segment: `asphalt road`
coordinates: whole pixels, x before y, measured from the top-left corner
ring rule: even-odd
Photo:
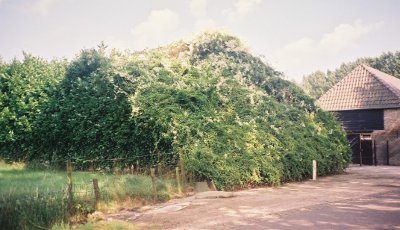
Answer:
[[[345,174],[320,178],[316,181],[307,181],[287,184],[274,188],[262,188],[246,190],[231,193],[221,192],[210,192],[200,193],[187,198],[172,200],[166,203],[146,208],[138,212],[125,212],[109,217],[129,221],[144,229],[294,229],[400,229],[400,167],[388,166],[366,166],[360,167],[354,166],[347,169]]]
[[[339,230],[346,229],[400,229],[400,190],[398,189],[395,191],[386,192],[353,199],[340,201],[327,204],[318,205],[292,210],[285,212],[277,213],[269,218],[270,219],[233,227],[232,229],[278,229],[282,230],[305,229],[335,229]]]

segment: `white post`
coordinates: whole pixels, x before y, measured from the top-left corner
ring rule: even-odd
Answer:
[[[316,160],[313,160],[313,180],[316,180],[317,178],[317,164]]]

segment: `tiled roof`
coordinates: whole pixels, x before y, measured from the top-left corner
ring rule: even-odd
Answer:
[[[335,85],[327,92],[318,99],[317,103],[324,109],[328,111],[358,110],[365,109],[400,108],[400,79],[399,79],[363,64],[357,67],[344,78]]]

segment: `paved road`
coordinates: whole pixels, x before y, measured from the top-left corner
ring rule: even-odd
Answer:
[[[350,167],[345,174],[320,178],[316,181],[309,181],[297,183],[290,183],[277,188],[262,188],[247,190],[231,193],[218,193],[212,192],[200,193],[195,196],[174,200],[139,213],[128,212],[112,217],[130,221],[145,229],[153,228],[162,229],[307,229],[400,229],[400,167],[386,166],[365,166],[361,167]]]
[[[275,214],[269,218],[269,219],[232,227],[232,229],[278,229],[282,230],[305,229],[336,229],[340,230],[345,229],[400,229],[400,190],[376,194],[356,199],[333,202],[328,204],[317,205]]]

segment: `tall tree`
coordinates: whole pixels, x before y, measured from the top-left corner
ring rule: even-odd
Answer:
[[[34,120],[43,112],[40,109],[40,104],[44,103],[48,100],[49,96],[57,87],[64,75],[66,65],[66,61],[53,61],[49,62],[43,59],[24,53],[24,57],[22,61],[14,60],[9,64],[1,62],[0,67],[0,155],[16,158],[18,158],[22,152],[26,151],[29,145],[26,141],[27,136],[31,133]]]
[[[131,134],[132,128],[129,121],[131,109],[126,96],[133,93],[133,89],[125,86],[122,77],[111,70],[111,61],[105,54],[105,47],[101,46],[97,49],[83,50],[78,57],[69,64],[66,70],[65,76],[57,92],[42,108],[45,113],[37,119],[34,131],[35,135],[33,142],[34,149],[30,154],[30,158],[55,161],[73,157],[77,159],[102,159],[125,155],[133,151]]]

